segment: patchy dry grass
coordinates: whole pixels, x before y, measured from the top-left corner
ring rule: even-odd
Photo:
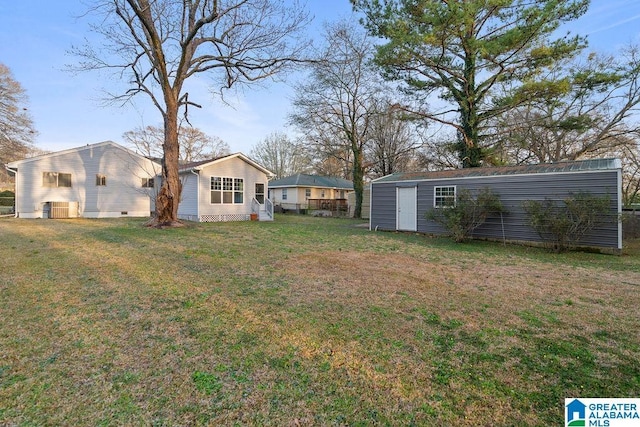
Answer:
[[[443,425],[561,425],[565,397],[638,397],[640,393],[640,244],[633,242],[621,257],[585,253],[551,254],[537,249],[478,242],[461,245],[411,234],[375,233],[354,226],[354,221],[282,216],[273,223],[200,224],[173,230],[146,229],[137,220],[0,220],[0,425]]]

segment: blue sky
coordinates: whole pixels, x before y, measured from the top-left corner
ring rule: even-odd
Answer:
[[[161,124],[161,118],[158,111],[141,98],[134,105],[122,108],[101,106],[100,99],[104,88],[113,87],[116,83],[95,73],[82,73],[77,76],[65,71],[65,65],[77,60],[67,53],[71,46],[81,44],[84,38],[93,36],[87,31],[87,20],[75,18],[87,9],[79,0],[0,0],[0,61],[10,68],[29,96],[29,108],[39,133],[35,142],[39,149],[55,151],[107,140],[122,142],[122,133],[140,126]],[[264,83],[263,87],[257,87],[235,94],[229,92],[226,96],[227,105],[211,95],[205,84],[196,100],[205,108],[198,111],[192,110],[191,123],[207,133],[221,138],[229,144],[233,152],[241,151],[247,153],[255,144],[273,131],[286,131],[286,117],[290,110],[292,91],[289,85]],[[640,0],[593,0],[589,12],[566,29],[578,34],[589,35],[590,50],[614,53],[617,48],[629,42],[640,42]],[[351,7],[348,0],[308,0],[308,6],[316,20],[310,31],[319,30],[323,21],[334,21],[350,16]],[[190,99],[194,99],[192,88]]]

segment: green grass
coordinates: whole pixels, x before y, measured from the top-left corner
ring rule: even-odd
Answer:
[[[0,425],[277,425],[457,425],[563,425],[564,397],[637,397],[640,393],[640,244],[631,241],[622,256],[583,253],[551,254],[540,249],[483,242],[455,244],[447,239],[400,233],[369,232],[356,221],[278,215],[275,222],[192,224],[184,228],[161,230],[144,228],[141,220],[0,220]]]

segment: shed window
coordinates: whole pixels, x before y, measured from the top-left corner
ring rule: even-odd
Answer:
[[[96,186],[106,186],[106,177],[105,175],[97,174],[96,177]]]
[[[244,180],[241,178],[219,177],[211,177],[210,189],[211,191],[211,204],[242,204],[244,201]]]
[[[456,186],[438,186],[434,188],[434,207],[436,208],[451,207],[455,206],[456,200]]]
[[[43,172],[43,187],[71,187],[71,174],[54,172]]]

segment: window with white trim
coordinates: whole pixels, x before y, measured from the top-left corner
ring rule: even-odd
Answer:
[[[106,186],[106,176],[101,174],[97,174],[96,177],[96,186]]]
[[[284,188],[282,190],[282,200],[287,200],[287,190],[288,189]]]
[[[211,204],[244,204],[244,180],[241,178],[219,177],[214,177],[211,177],[210,189],[211,191]]]
[[[71,187],[71,174],[66,173],[52,172],[43,172],[43,187]]]
[[[154,186],[154,178],[142,178],[142,188],[153,188]]]
[[[263,183],[256,183],[255,186],[255,197],[259,204],[264,204],[265,196],[265,184]]]
[[[311,190],[310,188],[306,188],[305,191],[305,197],[307,198],[311,198]]]
[[[442,208],[451,207],[455,206],[456,200],[456,186],[435,186],[434,189],[434,208]]]

